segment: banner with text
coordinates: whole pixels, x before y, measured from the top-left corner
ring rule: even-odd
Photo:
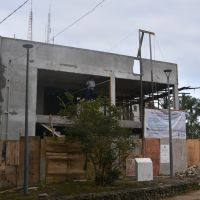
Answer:
[[[144,128],[144,137],[147,138],[168,138],[169,136],[169,121],[168,110],[164,109],[163,110],[149,109],[145,109]],[[186,139],[186,123],[185,112],[181,111],[173,111],[172,109],[171,114],[172,136],[173,138]]]

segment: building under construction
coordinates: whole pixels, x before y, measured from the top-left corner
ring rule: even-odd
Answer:
[[[24,135],[25,112],[26,62],[26,50],[22,46],[27,43],[31,43],[34,47],[30,50],[29,71],[29,91],[28,110],[29,118],[28,127],[30,136],[40,135],[43,132],[50,134],[56,130],[60,130],[62,135],[62,128],[70,123],[70,122],[58,115],[60,107],[58,97],[63,97],[64,91],[68,91],[73,94],[76,98],[84,98],[84,93],[86,86],[86,82],[92,77],[96,84],[95,91],[95,96],[104,96],[110,99],[111,103],[121,108],[122,112],[120,119],[120,126],[132,129],[134,134],[140,134],[142,128],[143,110],[145,106],[154,106],[159,107],[160,103],[165,96],[167,87],[167,81],[164,69],[171,69],[170,81],[171,95],[173,102],[173,109],[179,109],[178,92],[178,72],[176,64],[141,58],[96,51],[71,47],[42,43],[23,40],[0,37],[0,86],[1,90],[0,95],[1,118],[0,127],[0,133],[1,139],[5,138],[10,140],[18,139],[20,135]],[[140,61],[140,74],[134,73],[134,63]]]

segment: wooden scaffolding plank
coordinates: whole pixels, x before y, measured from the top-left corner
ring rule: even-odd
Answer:
[[[49,126],[45,124],[40,124],[50,132],[53,134],[51,135],[56,135],[57,137],[61,137],[60,133],[56,131],[55,130],[50,128]]]

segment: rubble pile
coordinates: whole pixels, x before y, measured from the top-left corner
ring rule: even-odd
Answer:
[[[200,164],[198,165],[193,165],[188,168],[187,169],[182,171],[183,172],[176,172],[175,175],[179,177],[194,177],[195,176],[200,177]]]

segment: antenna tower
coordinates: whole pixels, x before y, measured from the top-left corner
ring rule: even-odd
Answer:
[[[32,0],[31,1],[31,7],[29,15],[28,28],[28,30],[27,39],[32,41],[32,32],[33,18],[32,5]]]
[[[48,22],[46,30],[46,43],[49,43],[50,41],[51,27],[51,4],[49,7],[48,20]]]

